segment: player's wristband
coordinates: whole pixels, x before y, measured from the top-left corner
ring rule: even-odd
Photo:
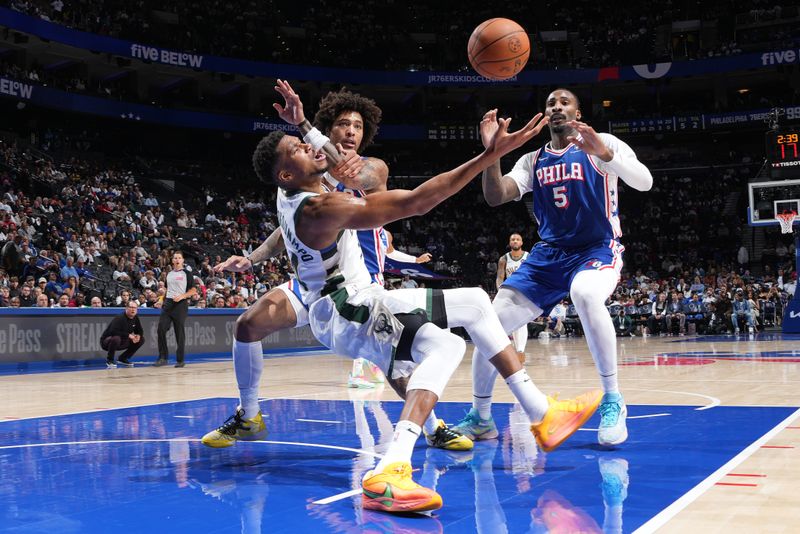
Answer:
[[[303,137],[303,142],[310,144],[315,151],[319,151],[321,149],[329,142],[329,138],[323,134],[315,127],[314,127],[306,133]]]

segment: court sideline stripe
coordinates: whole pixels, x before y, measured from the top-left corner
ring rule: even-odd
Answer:
[[[800,409],[798,409],[781,422],[710,475],[636,530],[633,534],[642,534],[654,532],[665,525],[669,521],[690,504],[696,500],[711,487],[721,480],[727,473],[747,459],[764,444],[790,424],[800,416]]]

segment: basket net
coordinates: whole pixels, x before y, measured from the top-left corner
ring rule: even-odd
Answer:
[[[779,221],[781,228],[781,232],[785,234],[792,233],[792,229],[794,221],[797,216],[797,213],[793,211],[788,211],[783,213],[776,215],[776,219]]]

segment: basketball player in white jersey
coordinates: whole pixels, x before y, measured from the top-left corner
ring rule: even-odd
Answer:
[[[428,180],[412,191],[396,190],[381,192],[358,198],[346,193],[326,192],[321,180],[328,164],[321,150],[330,144],[326,137],[302,118],[290,86],[279,79],[278,88],[287,100],[286,109],[276,105],[282,118],[296,124],[304,135],[304,141],[276,130],[261,140],[252,159],[259,178],[273,180],[279,187],[277,202],[279,223],[309,312],[310,325],[316,337],[331,350],[352,357],[370,357],[388,377],[409,377],[405,403],[390,446],[374,471],[363,479],[363,508],[394,512],[423,511],[441,508],[441,496],[411,481],[410,457],[421,426],[461,359],[466,345],[460,338],[430,323],[423,311],[394,298],[382,287],[371,282],[354,229],[373,228],[408,216],[424,214],[465,186],[475,174],[537,134],[544,125],[539,114],[518,132],[508,134],[508,121],[501,119],[484,152],[456,168]],[[570,402],[556,402],[537,390],[517,359],[495,315],[489,313],[484,317],[486,344],[497,348],[497,353],[490,356],[533,423],[532,430],[543,449],[552,450],[576,430],[593,412],[600,399],[599,392],[590,392]]]
[[[260,349],[250,349],[237,342],[258,340],[282,329],[301,327],[308,324],[307,306],[303,301],[298,282],[294,278],[268,292],[238,318],[233,349],[233,363],[240,394],[240,404],[233,415],[218,428],[207,433],[201,440],[204,445],[216,448],[230,447],[238,440],[263,440],[267,432],[258,404],[258,389],[263,369],[263,355]],[[315,125],[330,136],[331,143],[345,148],[350,157],[342,158],[338,166],[325,174],[325,185],[331,190],[345,190],[332,175],[344,180],[350,177],[351,193],[357,196],[387,189],[388,168],[382,160],[375,158],[359,158],[357,154],[370,145],[377,131],[382,111],[372,100],[345,90],[330,93],[323,98],[314,119]],[[381,228],[359,231],[358,236],[367,267],[374,283],[383,284],[383,258],[390,257],[403,262],[411,258],[420,263],[430,260],[430,253],[414,257],[393,249],[391,234]],[[234,255],[214,267],[215,272],[246,272],[255,265],[280,253],[285,249],[280,230],[276,229],[263,244],[247,257]],[[473,447],[472,441],[449,428],[432,411],[423,427],[427,443],[431,446],[452,450],[467,450]],[[367,359],[354,359],[351,377],[358,379],[364,368],[370,369],[372,377],[382,377],[381,371]],[[457,311],[453,311],[449,319],[468,329],[480,319],[462,320]],[[391,380],[390,384],[402,398],[405,393],[405,383]],[[421,308],[425,309],[426,298],[423,293]],[[451,309],[459,303],[450,302]]]
[[[523,242],[522,235],[515,233],[510,235],[508,247],[510,251],[500,257],[498,261],[496,279],[496,287],[498,292],[503,282],[521,266],[523,261],[528,257],[529,252],[522,250]],[[521,364],[525,362],[525,349],[528,336],[528,332],[527,323],[511,333]]]
[[[619,240],[622,234],[619,217],[618,179],[637,190],[645,191],[653,187],[652,175],[627,144],[610,134],[600,133],[581,121],[580,101],[572,91],[558,88],[547,97],[545,114],[549,119],[551,141],[539,149],[523,156],[508,174],[502,175],[499,159],[484,172],[482,182],[485,200],[493,207],[520,198],[529,191],[533,193],[533,212],[541,239],[532,249],[521,267],[506,280],[495,297],[494,306],[506,331],[510,332],[550,309],[568,294],[577,311],[604,390],[597,442],[607,446],[623,443],[627,438],[626,416],[627,410],[618,385],[616,336],[612,320],[604,304],[618,283],[624,248]],[[454,428],[475,439],[495,426],[491,418],[492,394],[496,373],[482,358],[473,356],[473,410]],[[498,126],[495,109],[485,113],[480,129],[485,144]]]

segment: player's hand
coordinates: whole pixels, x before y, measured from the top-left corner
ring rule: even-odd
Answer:
[[[341,158],[337,165],[328,171],[335,179],[341,182],[346,182],[350,179],[355,178],[361,171],[365,165],[364,161],[356,151],[352,150],[345,150],[339,142],[336,146]]]
[[[178,295],[172,299],[174,303],[177,303],[183,300],[183,296],[182,295]]]
[[[285,103],[285,107],[275,102],[273,106],[278,112],[280,118],[290,124],[298,125],[305,121],[305,117],[302,103],[298,95],[292,88],[288,82],[278,79],[277,85],[273,88],[284,97]]]
[[[429,262],[432,258],[431,254],[426,252],[416,258],[416,263],[420,264]]]
[[[567,140],[576,145],[580,150],[589,155],[594,155],[607,162],[613,158],[614,153],[607,147],[594,129],[589,125],[579,121],[575,120],[566,123],[573,129],[573,134],[567,136]]]
[[[234,272],[245,272],[253,268],[251,260],[243,256],[232,255],[226,260],[215,265],[212,270],[216,273],[220,273],[225,271]]]
[[[497,120],[497,109],[495,108],[485,113],[479,125],[480,135],[484,148],[488,148],[490,146],[492,138],[499,127]]]
[[[550,120],[541,113],[538,113],[521,129],[513,133],[509,133],[508,128],[512,119],[498,118],[498,128],[492,137],[489,145],[486,150],[495,158],[499,158],[518,148],[540,133],[543,128]]]

